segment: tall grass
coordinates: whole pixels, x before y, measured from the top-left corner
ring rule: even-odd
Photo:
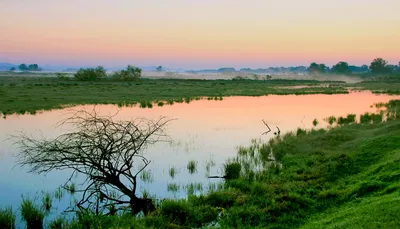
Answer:
[[[193,174],[197,172],[197,166],[198,162],[193,160],[192,160],[188,162],[187,167],[188,170],[190,174]]]
[[[175,167],[171,167],[169,170],[169,174],[172,179],[174,179],[177,173],[177,169]]]
[[[15,229],[15,221],[16,217],[14,213],[13,212],[11,207],[7,207],[9,208],[0,209],[0,228],[5,229]]]
[[[230,179],[238,179],[240,176],[240,174],[242,166],[239,162],[233,161],[229,161],[224,164],[224,177],[229,180]]]
[[[318,124],[319,123],[317,119],[314,119],[312,123],[315,128]]]
[[[43,229],[43,220],[45,216],[45,211],[44,211],[38,206],[34,203],[34,201],[28,198],[23,198],[22,201],[21,207],[21,211],[22,219],[26,222],[27,228],[28,229]]]
[[[144,170],[140,173],[140,177],[143,182],[147,183],[151,183],[155,180],[154,179],[153,175],[151,171]]]
[[[171,183],[167,185],[167,190],[170,192],[177,193],[180,189],[180,185],[173,183]]]

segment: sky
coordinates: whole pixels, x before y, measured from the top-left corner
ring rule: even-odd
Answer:
[[[226,67],[241,67],[262,68],[276,66],[310,65],[311,61],[331,65],[343,60],[355,65],[368,64],[375,58],[381,57],[396,65],[400,60],[400,0],[246,0],[62,0],[0,0],[0,62],[21,63],[37,63],[41,65],[81,66],[102,65],[109,67],[120,67],[130,64],[140,66],[163,66],[173,68],[198,69]]]

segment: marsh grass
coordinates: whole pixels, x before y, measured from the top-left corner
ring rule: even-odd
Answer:
[[[169,170],[169,174],[172,179],[174,179],[177,174],[177,169],[175,167],[171,167]]]
[[[64,194],[64,189],[62,187],[58,187],[56,191],[54,192],[54,196],[57,200],[61,200],[63,198]]]
[[[356,123],[356,115],[354,114],[348,114],[347,117],[338,117],[337,120],[338,125],[346,125],[354,123]]]
[[[315,128],[319,123],[317,119],[314,119],[312,123]]]
[[[170,183],[168,184],[167,185],[167,190],[170,192],[175,193],[179,192],[180,188],[180,185],[175,183]]]
[[[211,160],[207,160],[206,163],[206,173],[210,173],[211,169],[212,168],[216,166],[216,164],[214,160],[210,159]]]
[[[146,108],[147,106],[147,102],[145,101],[140,101],[139,105],[140,103],[140,108]]]
[[[52,206],[53,202],[52,197],[50,194],[51,193],[44,193],[42,197],[42,207],[47,214],[50,213]]]
[[[21,214],[22,218],[26,223],[27,227],[27,229],[43,229],[43,220],[45,216],[45,211],[40,208],[39,206],[34,203],[34,201],[28,198],[22,198],[21,210]]]
[[[153,107],[153,102],[160,101],[166,101],[166,104],[172,105],[175,102],[181,103],[204,98],[211,100],[221,100],[226,96],[262,96],[268,94],[273,94],[282,95],[293,94],[297,95],[304,94],[337,94],[348,93],[347,89],[341,86],[333,87],[315,87],[303,89],[296,89],[290,88],[284,89],[276,87],[299,85],[316,84],[323,83],[318,81],[296,80],[269,80],[267,84],[259,81],[205,80],[163,79],[141,79],[130,84],[108,80],[104,80],[93,82],[88,82],[76,81],[72,79],[64,81],[56,78],[48,77],[27,77],[17,74],[17,78],[12,75],[0,77],[0,105],[1,103],[0,112],[5,115],[17,113],[22,114],[28,113],[33,114],[39,110],[61,109],[67,105],[92,104],[115,104],[119,106],[129,106],[139,103],[139,107],[145,108],[149,108]]]
[[[65,229],[69,228],[68,225],[68,224],[64,218],[60,217],[57,218],[49,223],[49,228],[52,229]]]
[[[203,184],[201,183],[192,183],[185,185],[185,189],[187,193],[188,196],[192,196],[196,194],[197,193],[201,193],[203,190]]]
[[[187,166],[187,170],[188,170],[190,174],[193,174],[197,172],[197,168],[198,162],[194,160],[192,160],[188,162]]]
[[[151,171],[143,170],[140,174],[140,176],[139,174],[141,180],[146,183],[151,183],[155,180],[154,179],[153,175]]]
[[[337,120],[335,116],[331,116],[329,117],[328,118],[328,123],[331,125],[333,125]]]
[[[16,217],[12,210],[12,207],[8,207],[3,209],[0,208],[0,228],[5,229],[15,229],[15,221]]]
[[[76,191],[76,188],[75,183],[71,183],[70,185],[65,186],[65,189],[72,195],[74,195]]]
[[[240,173],[243,165],[236,161],[227,161],[224,165],[224,177],[229,180],[233,179],[237,179],[240,177]],[[248,170],[250,170],[249,168]]]

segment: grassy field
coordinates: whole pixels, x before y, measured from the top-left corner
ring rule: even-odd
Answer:
[[[285,95],[286,94],[327,94],[348,93],[347,89],[344,88],[342,83],[335,82],[321,82],[312,80],[268,80],[264,81],[244,80],[237,81],[231,80],[195,80],[173,79],[141,79],[137,81],[129,82],[119,82],[107,80],[96,82],[83,82],[72,80],[60,80],[54,77],[2,76],[0,79],[0,112],[6,115],[16,113],[22,114],[27,113],[34,113],[39,110],[57,109],[62,107],[83,104],[116,104],[122,106],[133,105],[137,104],[142,107],[150,107],[154,105],[171,104],[175,102],[189,102],[194,99],[206,98],[219,99],[226,96],[259,96],[271,94]],[[308,88],[291,88],[287,86],[312,86]],[[330,83],[332,87],[325,87]]]

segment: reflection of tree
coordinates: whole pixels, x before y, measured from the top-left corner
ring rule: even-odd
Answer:
[[[129,207],[133,214],[137,214],[142,211],[146,214],[155,209],[151,199],[138,197],[136,193],[137,187],[137,176],[151,163],[142,154],[147,145],[162,141],[169,140],[163,128],[170,120],[164,117],[154,120],[137,119],[130,121],[115,121],[109,116],[100,116],[95,112],[79,111],[70,118],[63,121],[61,125],[68,123],[73,125],[73,130],[52,140],[37,140],[24,134],[20,137],[18,143],[20,147],[19,164],[30,166],[30,172],[39,173],[45,173],[55,170],[64,170],[73,171],[67,184],[75,174],[83,174],[86,179],[82,185],[83,190],[75,190],[83,195],[76,205],[80,210],[87,209],[95,209],[97,214],[108,208],[109,213],[114,213],[119,209]]]

